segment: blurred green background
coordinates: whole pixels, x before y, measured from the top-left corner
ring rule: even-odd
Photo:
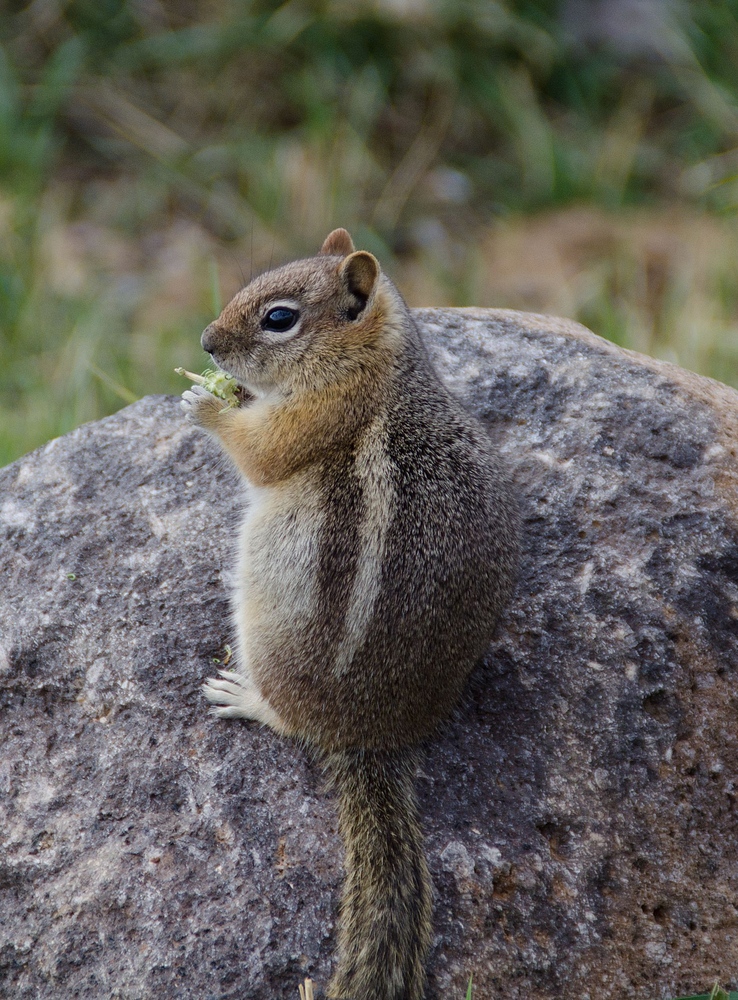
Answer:
[[[150,392],[183,390],[173,366],[203,367],[198,334],[225,300],[257,270],[316,250],[331,227],[346,225],[359,245],[376,252],[411,304],[501,306],[567,315],[620,343],[738,385],[738,0],[510,0],[397,0],[269,3],[222,0],[36,0],[28,5],[5,4],[0,22],[0,465],[59,434]]]

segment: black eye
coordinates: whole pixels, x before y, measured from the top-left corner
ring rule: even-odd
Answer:
[[[289,330],[297,321],[299,314],[296,310],[284,306],[280,306],[270,310],[262,320],[261,325],[263,329],[281,332]]]

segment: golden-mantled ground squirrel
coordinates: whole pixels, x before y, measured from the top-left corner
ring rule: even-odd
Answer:
[[[413,784],[420,746],[455,705],[473,665],[484,652],[513,583],[517,551],[517,520],[514,504],[485,429],[450,395],[433,370],[418,330],[401,296],[369,252],[355,251],[349,234],[340,228],[329,235],[318,255],[265,273],[240,291],[202,335],[202,347],[242,386],[243,404],[233,408],[197,386],[184,393],[182,405],[191,418],[216,438],[246,480],[250,502],[243,520],[234,607],[239,669],[209,680],[203,690],[219,716],[253,719],[319,750],[325,757],[338,787],[340,826],[346,849],[346,876],[341,907],[337,968],[327,996],[355,1000],[421,1000],[431,931],[431,885],[423,851]]]

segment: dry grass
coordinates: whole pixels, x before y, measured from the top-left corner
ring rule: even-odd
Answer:
[[[506,307],[571,317],[621,345],[677,363],[692,370],[738,386],[738,233],[733,220],[679,206],[669,209],[624,209],[613,213],[594,207],[576,207],[531,216],[509,217],[482,234],[479,246],[472,248],[464,260],[464,302],[444,292],[442,259],[437,253],[435,270],[428,260],[399,269],[406,296],[414,304],[469,304]]]
[[[732,221],[738,201],[738,3],[666,5],[658,48],[630,58],[599,43],[573,45],[558,3],[469,0],[307,5],[259,0],[246,4],[113,1],[109,6],[74,0],[61,4],[40,2],[0,13],[0,350],[0,465],[54,436],[152,391],[180,392],[173,367],[203,368],[198,334],[226,299],[258,270],[315,250],[331,227],[345,224],[360,245],[376,253],[412,304],[503,306],[570,316],[617,342],[738,385],[738,255]]]
[[[133,237],[115,223],[122,196],[117,184],[98,184],[89,213],[69,219],[69,198],[64,186],[51,187],[43,198],[36,226],[38,245],[26,323],[31,350],[17,400],[6,396],[1,412],[6,460],[52,436],[153,391],[182,391],[172,368],[180,364],[198,371],[207,360],[199,348],[199,331],[250,275],[287,258],[290,252],[265,229],[255,232],[253,246],[250,239],[224,244],[202,224],[182,217],[154,219],[150,229]],[[591,207],[572,207],[533,215],[512,216],[479,230],[472,241],[461,245],[438,223],[422,250],[408,257],[387,255],[385,263],[411,305],[470,305],[504,307],[571,317],[619,343],[738,386],[738,234],[731,220],[689,208],[608,211]],[[0,210],[0,240],[13,241],[11,232]],[[313,228],[315,249],[326,230],[317,217]]]
[[[411,305],[503,307],[570,317],[591,327],[595,332],[624,346],[667,360],[738,386],[738,232],[733,219],[679,205],[664,209],[623,209],[611,212],[591,205],[509,217],[477,230],[468,243],[457,242],[441,225],[436,225],[427,246],[410,256],[387,257],[387,267]],[[231,295],[239,283],[232,254],[212,249],[223,280],[222,295]],[[235,256],[248,260],[247,248],[243,245]],[[324,232],[316,229],[316,247]],[[266,264],[263,252],[256,268]]]

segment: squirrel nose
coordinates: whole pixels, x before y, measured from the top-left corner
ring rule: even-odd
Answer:
[[[206,327],[201,336],[201,345],[203,350],[207,353],[211,353],[215,350],[217,341],[218,329],[215,323],[212,323]]]

